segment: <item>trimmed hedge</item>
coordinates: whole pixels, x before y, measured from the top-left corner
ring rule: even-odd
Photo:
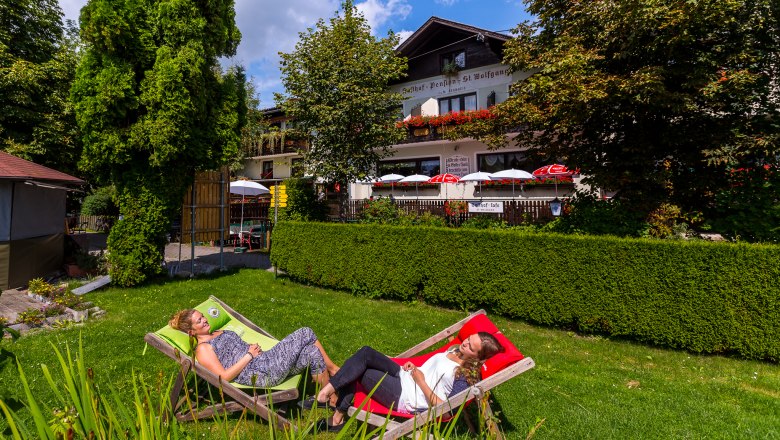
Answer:
[[[706,353],[735,353],[750,359],[780,361],[780,246],[630,239],[609,237],[519,233],[515,231],[458,229],[314,223],[280,222],[274,229],[271,263],[292,277],[302,281],[388,299],[415,300],[462,309],[488,308],[497,313],[541,324],[624,337],[665,346]]]

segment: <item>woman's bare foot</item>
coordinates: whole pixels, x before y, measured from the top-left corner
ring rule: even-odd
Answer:
[[[335,394],[335,389],[329,382],[321,389],[316,398],[318,402],[324,403],[330,401],[331,401],[331,396]],[[335,403],[334,401],[330,403]]]
[[[343,412],[336,410],[333,414],[331,420],[331,425],[339,425],[343,423],[344,421],[345,415]]]

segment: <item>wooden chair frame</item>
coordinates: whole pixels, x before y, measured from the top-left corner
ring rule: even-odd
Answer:
[[[179,372],[170,394],[170,401],[173,414],[179,421],[189,421],[211,417],[215,414],[240,411],[246,409],[281,428],[295,428],[286,418],[271,409],[273,405],[280,404],[298,399],[299,393],[298,388],[267,392],[263,389],[255,388],[255,395],[250,395],[243,389],[235,386],[207,369],[154,333],[147,333],[144,340],[148,343],[179,364]],[[220,390],[235,401],[224,403],[214,403],[202,409],[197,408],[197,396],[191,396],[185,388],[186,384],[186,379],[190,372],[194,372],[197,376]],[[251,329],[273,339],[277,339],[214,296],[209,297],[236,319]]]
[[[499,438],[503,438],[495,422],[494,416],[488,400],[489,391],[512,378],[529,370],[535,366],[533,359],[527,357],[484,379],[442,403],[403,421],[397,421],[390,417],[374,414],[357,408],[353,406],[349,408],[349,415],[374,426],[382,426],[387,423],[386,431],[382,434],[381,439],[392,440],[405,436],[410,436],[421,427],[442,415],[452,411],[457,411],[459,407],[471,399],[475,398],[480,400],[480,415],[484,420],[484,426]],[[398,359],[416,356],[456,334],[469,320],[478,315],[486,315],[485,310],[479,310],[420,343],[397,355]],[[474,430],[473,422],[467,419],[470,429]],[[381,440],[378,435],[374,440]]]

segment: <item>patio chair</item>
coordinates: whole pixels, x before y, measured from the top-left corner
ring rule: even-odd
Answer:
[[[387,440],[395,439],[413,433],[431,421],[449,421],[452,413],[456,413],[459,407],[475,399],[480,400],[480,415],[484,420],[486,429],[492,431],[497,438],[503,438],[495,423],[493,413],[488,400],[489,390],[534,367],[536,363],[530,358],[525,358],[522,354],[498,329],[489,319],[483,309],[474,313],[392,359],[400,365],[410,361],[419,367],[433,355],[444,351],[452,345],[459,344],[472,334],[483,331],[493,334],[505,349],[504,353],[497,354],[486,361],[482,366],[482,380],[439,405],[432,407],[422,413],[412,414],[391,410],[368,398],[365,390],[358,386],[353,405],[349,410],[349,415],[375,426],[382,426],[387,423],[386,430],[381,438]],[[424,354],[419,354],[448,338],[448,342],[437,349]],[[468,413],[464,411],[469,428],[474,431],[474,424],[468,417]]]
[[[144,340],[180,365],[179,372],[170,395],[171,407],[176,418],[180,421],[188,421],[210,417],[217,413],[234,412],[246,409],[282,428],[292,426],[286,418],[276,412],[284,403],[299,399],[298,388],[302,378],[301,374],[289,377],[282,383],[269,389],[253,387],[225,381],[194,360],[189,335],[167,325],[156,332],[147,333]],[[222,329],[236,332],[247,342],[258,343],[265,349],[272,347],[278,340],[215,297],[211,295],[208,300],[194,307],[206,317],[214,330]],[[197,402],[185,387],[190,372],[217,388],[234,400],[224,403],[212,403],[204,408],[199,408]]]

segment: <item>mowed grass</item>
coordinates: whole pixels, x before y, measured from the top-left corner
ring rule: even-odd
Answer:
[[[531,428],[540,423],[534,439],[595,439],[702,438],[767,439],[780,438],[780,369],[779,365],[718,356],[704,356],[536,326],[491,315],[495,323],[528,356],[535,358],[536,368],[498,387],[494,394],[494,408],[500,412],[501,426],[509,439],[525,438]],[[79,327],[30,333],[15,343],[4,341],[0,347],[0,397],[19,409],[23,396],[13,358],[19,359],[39,400],[53,405],[52,393],[39,369],[44,363],[57,373],[58,369],[51,343],[64,349],[66,342],[74,352],[82,338],[87,365],[93,369],[99,384],[109,383],[131,402],[133,398],[131,375],[141,375],[151,383],[162,383],[176,372],[175,364],[151,347],[145,353],[144,334],[162,327],[173,312],[202,302],[212,293],[279,338],[304,325],[313,328],[337,364],[365,344],[392,355],[401,352],[465,316],[467,312],[448,310],[425,305],[372,300],[340,292],[301,285],[264,271],[244,270],[209,279],[169,281],[133,289],[114,288],[90,294],[86,298],[107,311],[106,316]],[[187,424],[192,434],[200,438],[221,438],[214,423]],[[266,425],[261,422],[250,422],[252,438],[268,438]],[[0,420],[0,433],[7,427]]]

